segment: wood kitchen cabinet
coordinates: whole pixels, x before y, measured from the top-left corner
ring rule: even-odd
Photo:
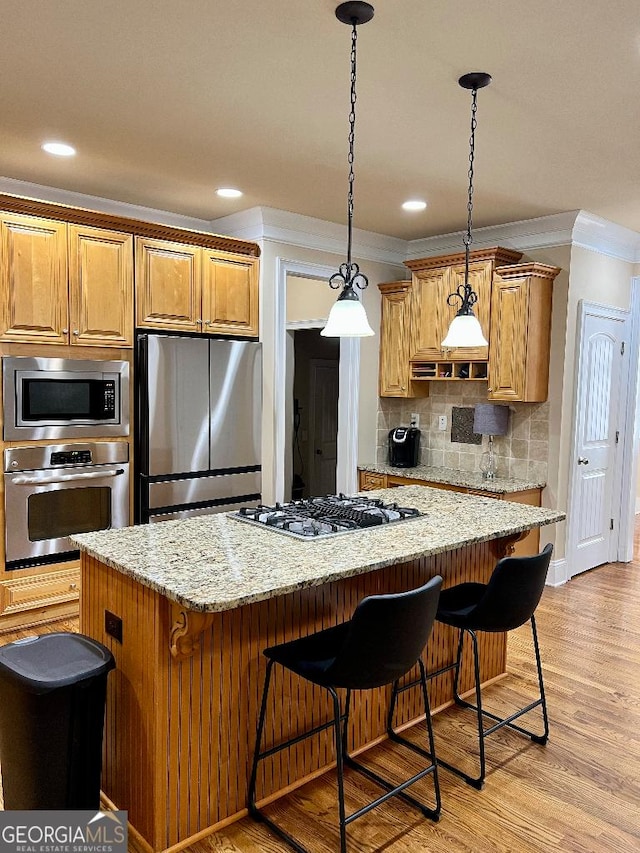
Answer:
[[[2,308],[0,338],[4,342],[126,347],[133,347],[133,241],[131,235],[90,227],[82,227],[48,219],[5,213],[0,216],[2,288]]]
[[[136,242],[136,326],[180,331],[199,332],[202,325],[201,302],[201,249],[195,246],[147,238],[137,237]]]
[[[457,254],[409,261],[404,264],[412,271],[414,306],[410,335],[409,360],[434,362],[441,361],[486,361],[488,357],[488,347],[443,350],[441,344],[460,305],[457,299],[452,306],[447,303],[448,296],[464,284],[465,263],[463,252]],[[485,336],[489,341],[492,281],[495,268],[502,264],[515,262],[520,259],[521,253],[498,247],[470,252],[469,281],[478,298],[474,310]]]
[[[160,240],[138,237],[136,241],[136,327],[181,331],[229,334],[252,337],[258,337],[258,262],[256,258]]]
[[[552,296],[553,281],[560,271],[557,267],[536,263],[504,266],[498,270],[493,283],[491,318],[488,399],[499,401],[541,402],[547,399],[548,391]]]
[[[379,395],[385,397],[427,397],[429,392],[428,383],[422,382],[412,383],[410,379],[409,349],[410,343],[410,328],[413,305],[412,281],[397,281],[378,284],[381,295],[381,322],[379,376]]]
[[[456,265],[433,270],[420,271],[414,274],[415,309],[411,331],[410,360],[449,361],[487,360],[488,347],[444,350],[441,344],[460,305],[457,299],[452,306],[447,303],[448,296],[464,283],[464,266]],[[469,276],[471,285],[478,296],[478,301],[474,309],[485,336],[488,340],[492,269],[491,262],[477,262],[470,265]]]
[[[98,346],[132,347],[134,338],[133,321],[133,239],[131,235],[108,230],[76,225],[68,225],[69,262],[69,298],[71,343],[75,345]]]
[[[66,568],[35,575],[18,573],[18,577],[10,577],[8,572],[1,576],[0,585],[0,631],[4,631],[36,625],[43,622],[77,616],[80,587],[80,577],[79,560],[66,564]]]
[[[258,259],[207,250],[203,250],[203,286],[202,299],[203,331],[207,332],[257,337],[259,333],[259,298]]]
[[[62,344],[68,342],[68,294],[67,225],[61,222],[14,214],[2,214],[0,218],[0,267],[2,280],[0,340],[24,343]]]

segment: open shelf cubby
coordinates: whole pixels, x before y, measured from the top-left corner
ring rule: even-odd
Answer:
[[[476,381],[487,381],[487,362],[441,361],[443,362],[411,362],[411,381],[426,380],[432,381],[436,380],[449,381],[453,380]]]

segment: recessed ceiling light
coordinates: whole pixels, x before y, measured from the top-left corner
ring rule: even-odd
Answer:
[[[59,156],[64,156],[66,157],[76,155],[76,149],[70,145],[60,142],[50,141],[52,142],[47,142],[42,145],[42,149],[48,153]]]
[[[234,188],[220,188],[216,190],[216,195],[226,198],[238,198],[243,195],[242,191]]]
[[[406,200],[402,205],[402,209],[410,211],[419,211],[424,210],[427,206],[427,202],[420,200]]]

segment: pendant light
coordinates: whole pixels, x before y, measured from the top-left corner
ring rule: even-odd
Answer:
[[[468,217],[466,234],[464,238],[465,252],[465,268],[464,283],[448,296],[447,303],[452,306],[456,300],[460,300],[461,305],[449,328],[448,332],[441,345],[444,349],[463,348],[474,348],[488,346],[488,342],[484,336],[480,324],[473,311],[473,306],[477,301],[477,294],[473,291],[469,282],[469,264],[470,246],[473,240],[472,235],[473,189],[475,146],[475,132],[477,125],[476,115],[477,109],[477,90],[488,86],[491,81],[491,76],[483,72],[473,72],[463,75],[458,82],[460,86],[472,91],[470,151],[469,155]]]
[[[368,285],[368,279],[359,269],[358,264],[352,261],[352,232],[353,210],[354,160],[356,90],[356,58],[357,26],[371,20],[374,14],[374,7],[365,2],[343,2],[335,10],[336,17],[343,23],[348,24],[352,27],[351,50],[351,80],[349,126],[348,220],[347,259],[330,279],[329,284],[332,289],[342,288],[342,292],[333,306],[321,335],[328,337],[361,337],[375,335],[367,320],[365,310],[354,288],[363,291]]]

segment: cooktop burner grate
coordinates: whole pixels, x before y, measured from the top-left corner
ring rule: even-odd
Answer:
[[[323,537],[419,518],[422,514],[415,508],[400,507],[397,503],[385,503],[380,499],[340,494],[293,501],[272,506],[242,507],[237,511],[229,513],[229,517],[253,524],[264,526],[271,530],[304,539]]]

